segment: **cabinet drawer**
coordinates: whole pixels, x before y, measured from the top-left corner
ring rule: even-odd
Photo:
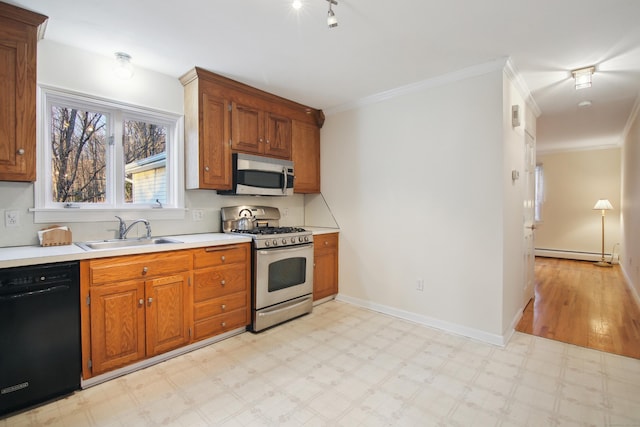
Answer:
[[[237,264],[212,269],[203,269],[194,271],[194,302],[200,302],[208,299],[215,298],[234,293],[247,290],[248,284],[247,270],[245,264]]]
[[[210,247],[194,250],[194,268],[198,269],[199,268],[219,266],[231,264],[248,262],[249,244],[227,246]]]
[[[314,247],[316,250],[325,249],[323,248],[329,249],[338,248],[338,233],[331,233],[329,234],[323,234],[314,236]]]
[[[227,331],[246,326],[249,324],[247,310],[243,308],[227,313],[216,316],[203,320],[195,322],[194,327],[194,339],[197,340],[216,335]]]
[[[197,321],[210,317],[233,311],[242,308],[246,309],[247,303],[247,292],[240,292],[226,296],[205,301],[194,305],[194,320]]]
[[[192,258],[190,252],[162,252],[164,253],[145,255],[135,255],[92,260],[90,264],[90,279],[91,285],[97,285],[106,283],[137,279],[147,279],[161,275],[172,274],[178,272],[190,270],[192,267]]]

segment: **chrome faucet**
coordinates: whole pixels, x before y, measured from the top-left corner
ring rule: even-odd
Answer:
[[[152,232],[151,231],[151,226],[148,220],[144,219],[138,219],[133,221],[128,227],[123,219],[119,216],[115,216],[119,221],[118,239],[125,239],[128,233],[135,224],[140,223],[144,223],[146,230],[146,238],[151,239]]]

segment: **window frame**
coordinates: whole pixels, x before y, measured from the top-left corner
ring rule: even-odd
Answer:
[[[184,118],[180,115],[44,85],[38,85],[37,152],[37,179],[34,186],[34,223],[111,221],[116,214],[128,220],[143,217],[147,219],[185,219],[184,191]],[[106,114],[110,130],[107,138],[113,137],[114,144],[107,144],[107,202],[103,204],[67,204],[52,202],[51,171],[51,105],[60,105],[85,109]],[[125,119],[147,121],[167,127],[166,161],[167,185],[167,199],[160,209],[157,205],[126,203],[123,196],[125,175],[122,142],[123,124]]]

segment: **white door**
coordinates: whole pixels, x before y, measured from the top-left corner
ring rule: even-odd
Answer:
[[[525,131],[525,145],[524,210],[524,265],[525,271],[523,297],[523,307],[526,307],[529,302],[534,296],[535,266],[534,241],[535,219],[535,176],[536,162],[535,141],[532,135]]]

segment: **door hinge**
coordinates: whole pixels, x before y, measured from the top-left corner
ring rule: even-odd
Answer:
[[[227,109],[228,107],[228,111],[231,112],[232,110],[232,106],[229,102]]]
[[[90,296],[87,296],[86,299],[86,305],[89,306],[90,304]]]
[[[90,358],[88,361],[88,366],[89,370],[92,370],[92,361]]]
[[[232,144],[232,140],[230,137],[229,141],[229,145],[231,148]]]
[[[108,144],[112,146],[112,144],[113,146],[115,142],[115,138],[114,135],[110,135],[108,138]]]

